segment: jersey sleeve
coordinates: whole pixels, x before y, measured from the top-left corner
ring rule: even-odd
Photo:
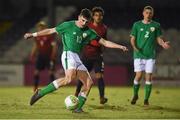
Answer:
[[[68,25],[65,21],[64,23],[60,24],[57,26],[55,28],[58,33],[59,34],[63,34],[68,26]]]
[[[137,29],[136,25],[137,27],[136,23],[134,23],[131,31],[130,36],[134,36],[136,39],[137,33]]]
[[[160,37],[162,34],[162,33],[161,29],[160,24],[158,24],[156,32],[156,37]]]

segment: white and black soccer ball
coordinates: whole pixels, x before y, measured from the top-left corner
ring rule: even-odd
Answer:
[[[79,100],[76,96],[72,95],[70,95],[66,97],[65,100],[65,105],[68,110],[73,110],[77,108],[79,101]]]

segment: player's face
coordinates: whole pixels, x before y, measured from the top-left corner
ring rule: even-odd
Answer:
[[[103,19],[103,14],[100,12],[95,12],[93,16],[93,21],[96,23],[101,23]]]
[[[79,27],[82,28],[86,27],[89,22],[90,21],[82,16],[80,16],[78,17]]]
[[[145,9],[143,12],[144,19],[149,20],[151,20],[153,16],[153,11],[149,9]]]

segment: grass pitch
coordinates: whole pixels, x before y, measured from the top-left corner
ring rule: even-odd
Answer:
[[[71,119],[127,119],[132,118],[137,119],[141,119],[146,118],[150,119],[155,118],[163,119],[174,118],[180,118],[180,88],[164,88],[154,87],[151,96],[150,102],[150,106],[148,107],[143,106],[144,89],[142,87],[140,90],[140,97],[136,105],[130,105],[130,100],[132,96],[132,88],[124,87],[106,87],[106,95],[109,100],[107,104],[103,106],[99,104],[98,88],[93,87],[89,95],[89,97],[84,107],[84,113],[77,114],[65,109],[64,102],[65,97],[73,93],[74,95],[75,87],[62,87],[57,91],[46,96],[37,102],[35,105],[31,106],[29,105],[29,101],[32,94],[32,88],[28,87],[0,87],[0,118],[7,119],[11,118],[12,119]]]

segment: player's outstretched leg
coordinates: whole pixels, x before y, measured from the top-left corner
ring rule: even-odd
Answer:
[[[66,70],[65,74],[66,74],[65,78],[60,78],[56,80],[55,80],[47,86],[44,88],[37,91],[32,97],[30,101],[30,105],[32,105],[36,102],[41,98],[47,94],[48,94],[56,90],[61,86],[67,85],[68,84],[73,80],[75,79],[75,75],[73,74],[77,73],[75,71],[77,70],[72,69],[70,70]]]
[[[38,89],[31,98],[30,103],[30,105],[32,105],[36,102],[41,98],[47,94],[52,92],[56,90],[57,89],[58,89],[57,83],[58,82],[54,81],[53,82],[49,84],[49,85],[42,89]]]
[[[131,103],[132,105],[136,104],[136,102],[138,99],[138,93],[140,86],[139,81],[135,80],[134,81],[133,89],[134,93],[133,98],[132,97]]]
[[[83,88],[80,93],[78,97],[79,101],[78,107],[74,110],[74,112],[79,113],[83,112],[82,108],[86,101],[88,95],[90,91],[91,87],[93,83],[93,82],[88,72],[86,71],[82,71],[78,70],[77,76],[81,81],[83,84]]]

